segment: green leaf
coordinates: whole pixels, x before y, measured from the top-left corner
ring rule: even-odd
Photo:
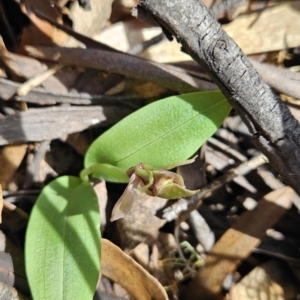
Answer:
[[[26,271],[33,298],[37,300],[56,300],[61,299],[84,300],[93,299],[100,271],[100,218],[96,194],[88,182],[82,182],[79,178],[71,176],[64,176],[56,179],[43,189],[31,213],[27,229],[25,248]]]
[[[225,97],[220,91],[215,92],[203,92],[174,96],[155,102],[144,107],[125,118],[95,140],[88,150],[85,156],[85,167],[88,168],[95,164],[109,164],[125,170],[140,163],[145,163],[157,168],[167,165],[174,164],[186,159],[195,153],[199,148],[218,128],[228,114],[231,108]],[[121,180],[117,176],[113,181],[117,182]],[[97,177],[102,177],[98,172]],[[90,175],[95,176],[92,172]]]

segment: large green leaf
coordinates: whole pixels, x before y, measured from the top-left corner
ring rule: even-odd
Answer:
[[[37,201],[31,213],[27,229],[25,250],[26,270],[32,294],[35,300],[56,300],[60,299],[85,300],[92,299],[95,291],[100,270],[100,219],[97,198],[90,184],[72,176],[64,176],[56,179],[44,188]]]
[[[105,174],[101,175],[99,171],[102,167],[91,167],[97,164],[109,164],[119,168],[124,171],[129,168],[140,163],[145,163],[157,168],[179,162],[186,159],[195,153],[199,148],[219,127],[229,112],[231,108],[224,95],[217,90],[216,92],[202,92],[170,97],[153,103],[146,106],[125,118],[95,140],[88,150],[85,156],[85,167],[91,170],[90,175],[96,177],[105,178]],[[113,181],[110,177],[110,181],[124,182],[124,176],[120,178],[116,177]],[[98,172],[93,173],[93,168]]]

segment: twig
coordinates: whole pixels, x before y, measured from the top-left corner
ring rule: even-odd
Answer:
[[[84,93],[58,93],[45,90],[41,88],[35,88],[30,91],[27,95],[23,96],[19,96],[15,95],[16,90],[20,87],[20,84],[11,81],[0,77],[0,98],[5,101],[10,101],[12,100],[37,104],[42,105],[53,105],[59,103],[64,103],[78,105],[90,105],[95,104],[100,105],[129,107],[130,108],[137,109],[140,107],[138,105],[130,102],[127,100],[134,100],[142,98],[140,95],[96,95]]]
[[[20,85],[16,92],[18,96],[24,96],[28,94],[30,90],[31,90],[39,85],[54,74],[60,70],[63,66],[62,64],[56,64],[56,65],[47,70],[41,74],[39,74],[36,76],[28,80]]]
[[[219,188],[225,184],[231,181],[235,178],[240,175],[245,175],[259,166],[268,162],[267,158],[264,155],[260,154],[247,161],[242,163],[238,166],[230,170],[225,174],[214,181],[208,184],[200,190],[197,194],[193,196],[188,199],[181,199],[170,207],[164,210],[163,214],[163,218],[169,221],[175,220],[178,216],[177,223],[180,223],[185,220],[189,216],[191,212],[199,207],[204,199],[210,196],[212,192]]]

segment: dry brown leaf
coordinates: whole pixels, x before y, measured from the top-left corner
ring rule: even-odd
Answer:
[[[25,155],[27,150],[27,145],[25,144],[21,144],[23,145],[11,145],[4,147],[0,150],[0,185],[1,183],[3,189],[6,189],[9,183],[16,171],[19,167]]]
[[[284,263],[279,261],[271,260],[259,266],[254,269],[240,281],[235,285],[234,285],[230,291],[230,300],[250,300],[265,299],[288,300],[297,299],[297,290],[299,289],[290,271]]]
[[[228,33],[246,54],[263,53],[263,52],[276,51],[284,49],[296,47],[300,45],[300,33],[299,29],[300,25],[300,1],[290,1],[285,3],[260,11],[241,15],[227,25],[223,26],[224,30]]]
[[[70,8],[70,13],[69,17],[71,18],[73,25],[73,30],[86,36],[91,37],[99,33],[104,26],[106,22],[109,18],[111,14],[111,9],[113,0],[101,0],[103,1],[95,0],[91,0],[89,1],[91,8],[90,10],[85,10],[80,6],[78,1],[73,2]]]
[[[168,298],[166,292],[157,280],[146,271],[129,256],[123,252],[123,251],[108,240],[102,238],[102,258],[101,269],[102,275],[109,278],[124,287],[133,300],[167,300]]]
[[[283,187],[283,188],[273,191],[266,195],[259,201],[257,206],[254,210],[244,213],[236,223],[229,229],[225,233],[217,242],[207,256],[206,262],[204,267],[200,269],[196,277],[192,282],[189,288],[188,292],[190,296],[189,299],[199,299],[196,297],[206,296],[212,299],[219,297],[223,282],[226,276],[235,270],[240,263],[250,255],[254,248],[260,244],[261,239],[265,234],[267,229],[271,228],[275,224],[291,205],[293,197],[297,194],[289,187]]]
[[[117,220],[117,226],[120,236],[121,243],[122,247],[126,252],[131,250],[136,247],[139,243],[144,242],[148,244],[156,240],[159,234],[159,229],[164,225],[166,221],[155,216],[157,211],[165,206],[167,201],[168,200],[156,197],[152,197],[145,194],[141,194],[134,202],[132,207],[128,214],[124,218]]]
[[[21,8],[24,14],[31,20],[32,24],[29,26],[24,28],[23,33],[21,39],[20,47],[20,51],[23,52],[24,46],[27,45],[39,44],[52,45],[64,45],[68,39],[68,35],[54,26],[48,22],[38,17],[33,13],[36,11],[54,20],[59,23],[63,22],[62,21],[62,15],[59,9],[54,3],[55,1],[52,2],[52,6],[49,1],[41,0],[27,0],[22,3]]]

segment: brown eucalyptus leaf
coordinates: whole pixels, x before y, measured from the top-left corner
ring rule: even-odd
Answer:
[[[165,291],[158,281],[137,263],[128,255],[126,254],[119,248],[108,240],[102,238],[102,260],[101,267],[102,275],[109,278],[123,287],[128,293],[133,300],[167,300],[168,298]]]

